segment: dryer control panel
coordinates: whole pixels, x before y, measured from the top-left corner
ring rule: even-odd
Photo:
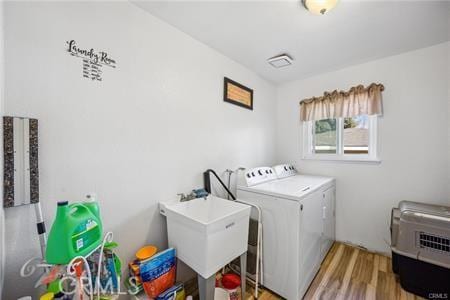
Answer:
[[[277,165],[273,167],[278,179],[281,179],[287,177],[293,176],[298,174],[297,170],[292,165],[288,164],[280,164],[282,165]]]
[[[255,168],[246,170],[244,175],[247,187],[248,186],[253,186],[259,184],[277,179],[277,176],[275,172],[272,168],[268,167],[259,167]]]

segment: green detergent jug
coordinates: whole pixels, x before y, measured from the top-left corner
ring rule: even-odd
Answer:
[[[58,203],[56,216],[49,235],[46,252],[46,261],[51,264],[68,264],[70,260],[77,256],[85,256],[101,244],[103,235],[102,224],[100,217],[98,205],[97,201],[92,201],[81,203],[74,203],[69,205],[67,201]]]

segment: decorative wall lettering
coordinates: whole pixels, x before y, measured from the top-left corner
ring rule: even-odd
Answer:
[[[109,56],[108,53],[103,51],[97,52],[91,47],[89,50],[81,48],[78,46],[75,40],[69,40],[71,41],[66,41],[67,45],[67,50],[71,55],[82,59],[82,76],[85,78],[98,81],[102,81],[103,66],[111,67],[112,68],[116,68],[116,61]]]

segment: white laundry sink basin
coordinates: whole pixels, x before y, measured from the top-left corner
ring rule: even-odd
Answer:
[[[179,202],[172,204],[165,204],[161,211],[167,218],[167,224],[169,247],[174,247],[177,252],[177,257],[189,266],[204,278],[208,278],[221,268],[234,259],[247,251],[249,218],[251,209],[250,206],[210,195],[206,198],[200,198],[184,202]]]

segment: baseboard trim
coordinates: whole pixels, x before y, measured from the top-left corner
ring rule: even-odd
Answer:
[[[354,247],[363,250],[373,253],[377,254],[391,258],[392,256],[391,252],[385,252],[379,251],[369,248],[368,248],[361,244],[356,244],[349,241],[339,240],[337,240],[335,241],[352,247]]]

